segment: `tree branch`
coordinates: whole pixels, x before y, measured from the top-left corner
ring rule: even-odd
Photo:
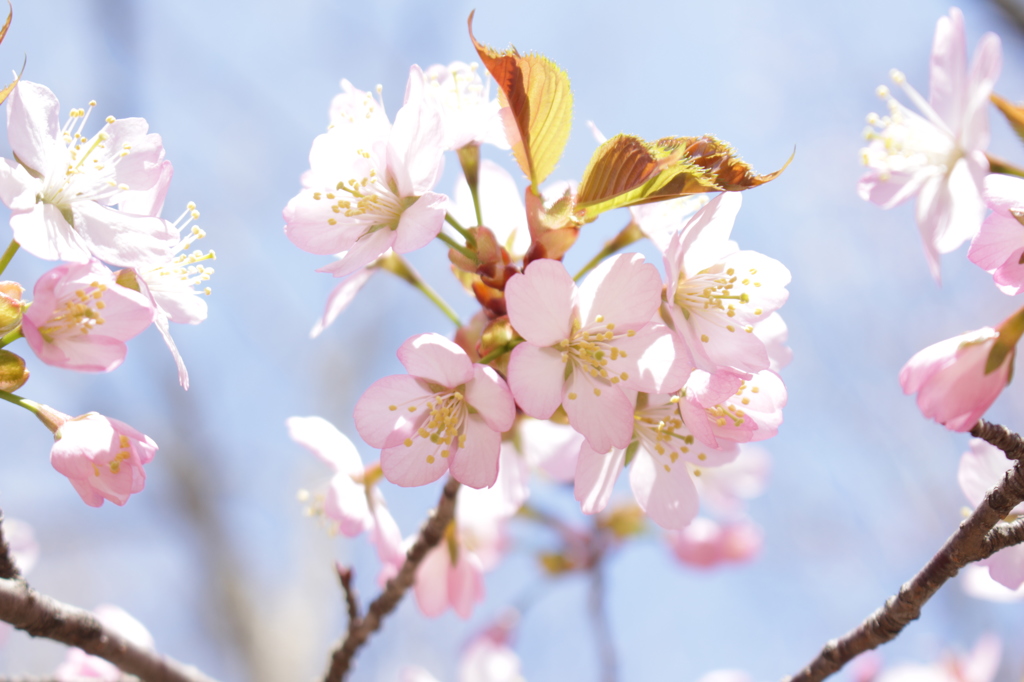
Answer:
[[[3,526],[4,518],[2,510],[0,510],[0,578],[5,579],[21,579],[21,574],[14,562],[10,547],[3,533]]]
[[[396,576],[388,581],[383,591],[370,605],[365,616],[349,624],[348,632],[333,650],[329,669],[324,678],[324,682],[340,682],[350,669],[352,659],[371,634],[379,628],[382,619],[394,609],[414,581],[416,570],[428,552],[440,542],[448,525],[454,514],[456,496],[460,485],[455,479],[449,478],[444,488],[436,510],[423,527],[418,537],[407,553],[405,562]]]
[[[1019,459],[995,488],[989,491],[984,500],[920,571],[881,607],[859,625],[841,638],[829,641],[807,667],[789,679],[788,682],[818,682],[835,672],[857,655],[895,638],[907,624],[918,618],[922,607],[946,581],[956,575],[960,568],[971,562],[985,558],[995,551],[1004,534],[992,530],[1019,503],[1024,500],[1024,462]],[[1011,459],[1024,452],[1021,438],[1003,427],[982,421],[970,432],[1005,450]],[[1014,538],[1022,532],[1016,523],[1009,526]]]
[[[147,682],[214,682],[211,678],[196,669],[134,644],[119,634],[105,627],[91,614],[81,609],[61,603],[30,588],[24,581],[17,579],[0,579],[0,619],[35,637],[42,637],[80,648],[88,653],[105,659],[128,674],[136,675]]]
[[[990,423],[981,419],[970,431],[971,435],[982,439],[1003,451],[1008,459],[1017,460],[1024,458],[1024,438],[1004,426]]]
[[[340,563],[336,565],[336,569],[345,597],[350,630],[351,630],[360,619],[358,601],[358,596],[352,584],[353,572],[350,567],[344,567]]]
[[[983,544],[983,548],[986,555],[981,558],[986,558],[999,551],[1008,547],[1024,543],[1024,518],[1020,518],[1013,522],[1008,524],[999,524],[988,533],[985,538]]]

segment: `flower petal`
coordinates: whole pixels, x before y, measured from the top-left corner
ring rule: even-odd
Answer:
[[[529,264],[524,273],[515,275],[506,283],[505,296],[510,322],[517,332],[530,343],[539,346],[551,346],[570,336],[576,301],[576,286],[561,262],[548,259],[538,259]]]
[[[574,496],[581,504],[582,512],[589,514],[595,514],[604,510],[611,495],[615,483],[623,467],[625,448],[615,448],[605,453],[598,453],[585,441],[580,449],[575,473]]]
[[[410,375],[438,384],[447,388],[454,388],[471,380],[474,375],[474,366],[465,351],[452,341],[436,333],[426,333],[411,337],[402,344],[397,353],[398,358]]]
[[[484,488],[493,486],[498,476],[501,444],[501,434],[491,428],[477,415],[468,415],[464,424],[465,445],[457,448],[452,456],[450,465],[452,476],[462,483],[472,488]]]
[[[549,419],[562,401],[562,392],[564,381],[565,365],[558,350],[551,348],[542,348],[529,343],[522,343],[513,350],[510,357],[507,376],[509,385],[517,404],[526,414],[541,419]]]

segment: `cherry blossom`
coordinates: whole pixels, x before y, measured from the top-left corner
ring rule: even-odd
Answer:
[[[395,573],[405,560],[401,532],[392,516],[376,483],[380,476],[380,466],[364,467],[355,446],[344,434],[322,417],[288,417],[286,424],[291,438],[305,447],[331,467],[334,472],[322,508],[323,515],[332,525],[332,529],[352,538],[367,531],[383,565],[381,583]]]
[[[740,453],[735,460],[718,467],[703,469],[703,475],[696,480],[698,491],[707,508],[718,516],[728,519],[742,519],[748,501],[762,494],[766,486],[771,464],[769,453],[756,445],[740,445]]]
[[[984,197],[987,205],[993,212],[984,220],[979,231],[972,240],[968,254],[970,260],[993,275],[997,287],[1005,294],[1016,295],[1024,288],[1024,265],[1021,261],[1024,256],[1024,224],[1020,221],[1024,216],[1024,179],[991,173],[984,180]]]
[[[154,309],[146,296],[116,283],[113,272],[94,259],[83,263],[69,263],[50,270],[36,282],[33,303],[24,314],[22,328],[30,347],[44,363],[82,371],[111,371],[122,363],[127,352],[125,341],[142,332],[154,320]]]
[[[161,219],[115,210],[124,192],[146,190],[158,181],[162,171],[163,149],[159,135],[148,133],[148,124],[142,118],[108,119],[99,132],[88,138],[82,133],[95,103],[91,102],[88,109],[74,109],[65,125],[59,125],[59,103],[48,87],[21,80],[8,100],[8,136],[16,160],[0,159],[0,199],[12,210],[11,223],[15,238],[25,250],[43,259],[85,262],[92,256],[120,266],[141,265],[165,258],[174,239]]]
[[[989,572],[989,567],[977,564],[971,564],[963,568],[961,572],[963,577],[961,583],[964,592],[968,595],[975,598],[998,603],[1010,603],[1024,600],[1024,583],[1014,591],[1010,589],[993,579]]]
[[[452,476],[470,487],[479,488],[493,485],[498,474],[501,434],[509,430],[515,418],[515,403],[503,379],[492,368],[473,363],[460,347],[439,334],[414,335],[401,346],[397,356],[410,374],[389,376],[377,381],[363,394],[355,408],[356,428],[367,443],[382,450],[381,463],[385,478],[401,486],[424,485],[438,479],[450,468]]]
[[[104,682],[118,682],[124,679],[124,675],[116,666],[97,656],[93,656],[76,647],[72,647],[68,651],[64,661],[55,672],[54,677],[59,682],[79,682],[83,680],[100,680]],[[152,636],[142,624],[122,609],[112,605],[100,605],[94,611],[95,618],[107,628],[116,632],[138,646],[148,649],[154,649],[154,642]]]
[[[767,369],[746,378],[727,371],[712,375],[695,369],[684,388],[679,406],[682,417],[687,426],[700,441],[712,447],[720,447],[720,440],[737,443],[765,440],[775,435],[782,420],[782,410],[788,398],[785,386],[777,374]]]
[[[697,568],[708,569],[727,563],[741,563],[753,559],[760,551],[763,541],[762,534],[759,528],[749,520],[741,520],[720,524],[713,520],[705,517],[696,517],[687,527],[667,533],[666,539],[675,556],[683,563]]]
[[[1014,462],[1008,459],[1002,451],[983,440],[972,437],[969,446],[969,450],[962,455],[958,472],[958,480],[961,488],[970,503],[976,507],[981,504],[987,492],[1001,481],[1008,470],[1012,468]],[[977,563],[983,566],[987,566],[992,579],[1011,590],[1016,590],[1024,584],[1024,545],[1015,545],[1003,549]],[[1009,519],[1014,519],[1024,515],[1024,503],[1020,503],[1010,512]]]
[[[288,203],[284,211],[286,236],[299,248],[314,254],[339,254],[339,260],[319,270],[342,277],[358,271],[391,248],[401,254],[421,248],[437,236],[445,219],[447,197],[431,191],[442,170],[444,133],[439,113],[416,85],[418,67],[413,66],[407,103],[396,114],[393,126],[380,125],[383,107],[369,106],[352,91],[346,105],[368,107],[365,116],[352,112],[349,119],[339,114],[330,130],[314,139],[310,157],[310,170],[303,178],[304,189]]]
[[[630,484],[638,506],[662,528],[678,529],[687,525],[698,514],[699,500],[693,477],[699,477],[705,467],[719,466],[733,460],[739,451],[735,444],[723,442],[720,448],[707,447],[696,440],[681,418],[678,410],[679,396],[640,394],[635,397],[636,405],[633,420],[633,436],[627,448],[613,448],[607,453],[599,453],[589,441],[584,443],[580,451],[575,480],[575,495],[585,513],[592,514],[602,511],[609,500],[613,486],[627,458],[627,452],[632,453]]]
[[[991,33],[983,35],[968,71],[964,17],[958,8],[953,8],[937,22],[930,64],[930,92],[928,102],[907,83],[904,74],[894,70],[891,77],[922,114],[908,109],[891,97],[888,88],[880,87],[878,92],[887,102],[889,114],[883,118],[873,114],[867,119],[874,128],[867,131],[868,146],[862,150],[863,163],[870,168],[861,179],[858,189],[860,197],[887,209],[917,195],[916,217],[929,267],[934,277],[940,278],[939,254],[949,253],[974,236],[980,226],[983,212],[981,197],[982,181],[989,168],[984,151],[989,141],[987,110],[989,98],[1001,67],[1001,45],[998,37]]]
[[[66,419],[54,432],[55,441],[50,454],[51,465],[60,473],[66,476],[87,505],[99,508],[105,499],[123,506],[130,496],[143,490],[146,478],[143,466],[151,461],[158,447],[153,440],[124,423],[91,411],[83,416]]]
[[[740,194],[727,192],[719,195],[697,212],[683,228],[672,236],[664,253],[666,277],[665,308],[676,332],[691,352],[697,368],[714,373],[726,368],[743,373],[769,369],[771,362],[764,342],[754,331],[757,324],[766,319],[786,301],[788,294],[785,288],[790,280],[790,272],[778,261],[753,251],[740,251],[729,237],[742,201]]]
[[[632,405],[623,388],[657,393],[679,389],[693,367],[687,353],[666,327],[650,323],[658,307],[660,280],[656,269],[639,254],[621,254],[603,261],[578,288],[560,262],[546,259],[534,260],[524,272],[509,279],[505,292],[510,323],[525,340],[512,351],[508,368],[509,385],[520,408],[528,415],[542,419],[550,418],[560,404],[565,410],[570,424],[588,440],[595,453],[628,446],[633,430]]]
[[[410,75],[410,89],[414,78],[421,78],[424,95],[429,100],[434,102],[440,112],[445,132],[445,148],[453,151],[468,145],[492,144],[502,149],[509,149],[498,101],[489,98],[490,78],[482,79],[478,72],[478,63],[453,62],[448,65],[434,65],[422,72],[414,69]]]
[[[990,326],[936,343],[915,354],[902,369],[898,378],[905,394],[917,393],[917,404],[923,415],[938,422],[953,431],[968,431],[975,425],[1009,381],[1014,352],[1009,352],[998,367],[986,374],[985,368],[991,351],[1000,333]]]

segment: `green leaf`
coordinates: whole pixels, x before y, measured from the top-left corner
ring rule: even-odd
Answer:
[[[498,83],[500,103],[510,109],[512,121],[506,120],[506,129],[515,159],[530,181],[533,188],[539,195],[539,186],[555,168],[567,142],[571,126],[573,99],[567,74],[547,58],[536,54],[520,55],[514,47],[502,53],[478,42],[472,34],[473,12],[469,18],[470,37],[483,63]]]

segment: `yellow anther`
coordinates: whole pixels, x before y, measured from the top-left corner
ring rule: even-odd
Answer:
[[[702,471],[699,469],[694,469],[693,475],[698,477],[702,475]]]
[[[757,393],[759,392],[759,388],[760,387],[754,386],[750,389],[752,393]]]
[[[406,438],[403,443],[406,447],[411,447],[413,443],[412,439],[410,438]]]
[[[628,330],[626,334],[627,337],[631,337],[635,336],[636,332],[635,330]]]
[[[569,400],[573,400],[577,399],[577,394],[574,392],[570,392],[567,396]]]
[[[433,455],[428,455],[426,458],[426,463],[431,464],[435,462],[435,459]]]
[[[726,328],[729,332],[735,332],[735,327],[731,325],[727,325]]]
[[[707,343],[708,343],[710,339],[709,338],[706,334],[702,334],[700,338],[702,342]]]
[[[593,389],[594,395],[599,397],[601,394],[601,389],[599,388],[595,388]]]
[[[699,453],[701,454],[698,454],[698,458],[700,461],[704,461],[707,459],[707,455],[703,453]]]

